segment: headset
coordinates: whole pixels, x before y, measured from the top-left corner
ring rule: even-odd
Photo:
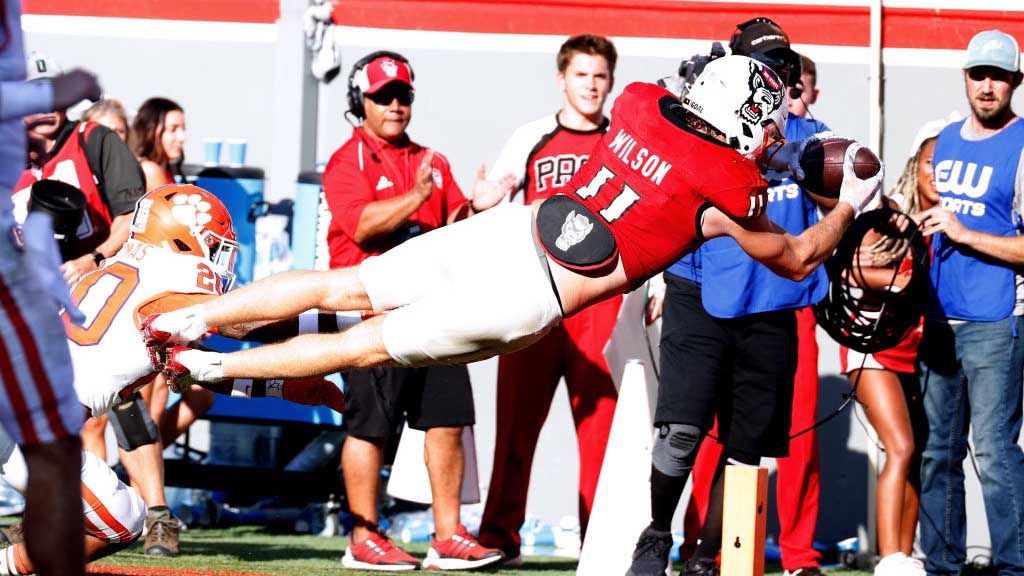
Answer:
[[[397,61],[404,63],[409,69],[411,79],[415,81],[415,74],[407,58],[400,54],[392,51],[383,50],[371,52],[354,63],[348,77],[347,89],[348,109],[348,113],[361,120],[365,119],[365,113],[362,90],[356,83],[356,76],[361,71],[371,62],[377,58],[382,57],[390,57]]]
[[[800,57],[796,52],[789,49],[794,57],[781,60],[770,58],[764,53],[752,53],[746,55],[757,60],[774,69],[780,66],[789,66],[790,69],[786,83],[790,93],[790,98],[799,98],[804,90],[800,84],[802,69]],[[768,24],[785,33],[780,25],[768,17],[756,17],[739,24],[730,39],[729,46],[731,53],[736,54],[740,47],[740,38],[746,29],[756,24]]]

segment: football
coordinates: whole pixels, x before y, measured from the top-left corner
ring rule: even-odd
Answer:
[[[829,138],[809,142],[799,160],[806,176],[800,184],[815,203],[825,209],[831,209],[837,203],[843,180],[843,164],[846,151],[850,145],[855,144],[853,140],[838,138]],[[856,154],[854,166],[855,174],[861,179],[873,176],[879,171],[881,164],[877,156],[869,148],[863,147]]]

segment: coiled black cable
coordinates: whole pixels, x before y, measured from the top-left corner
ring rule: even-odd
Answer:
[[[927,245],[913,220],[901,212],[887,207],[863,213],[851,225],[826,264],[830,284],[827,296],[813,307],[818,324],[838,343],[856,351],[867,354],[890,348],[898,343],[915,327],[926,310],[928,301],[930,260]],[[897,258],[891,281],[884,288],[872,287],[867,279],[857,253],[865,237],[871,230],[893,239],[906,240],[903,257]],[[910,258],[910,276],[905,286],[898,287],[896,283],[902,263]]]

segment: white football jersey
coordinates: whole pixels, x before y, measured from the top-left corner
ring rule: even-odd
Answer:
[[[221,280],[207,259],[173,252],[157,246],[129,240],[115,256],[106,260],[102,267],[79,280],[72,289],[72,298],[86,317],[86,322],[80,327],[64,320],[75,373],[75,389],[81,402],[95,415],[101,415],[128,396],[138,386],[147,382],[154,372],[138,325],[144,318],[137,318],[140,306],[171,295],[215,295],[221,292]]]

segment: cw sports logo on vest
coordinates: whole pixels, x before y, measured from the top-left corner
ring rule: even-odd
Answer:
[[[979,217],[984,216],[986,207],[984,203],[975,201],[987,192],[994,169],[990,166],[979,166],[973,162],[965,163],[959,160],[943,160],[935,165],[934,171],[936,189],[940,194],[949,193],[959,196],[965,196],[970,199],[946,197],[941,198],[943,207],[957,214]]]

